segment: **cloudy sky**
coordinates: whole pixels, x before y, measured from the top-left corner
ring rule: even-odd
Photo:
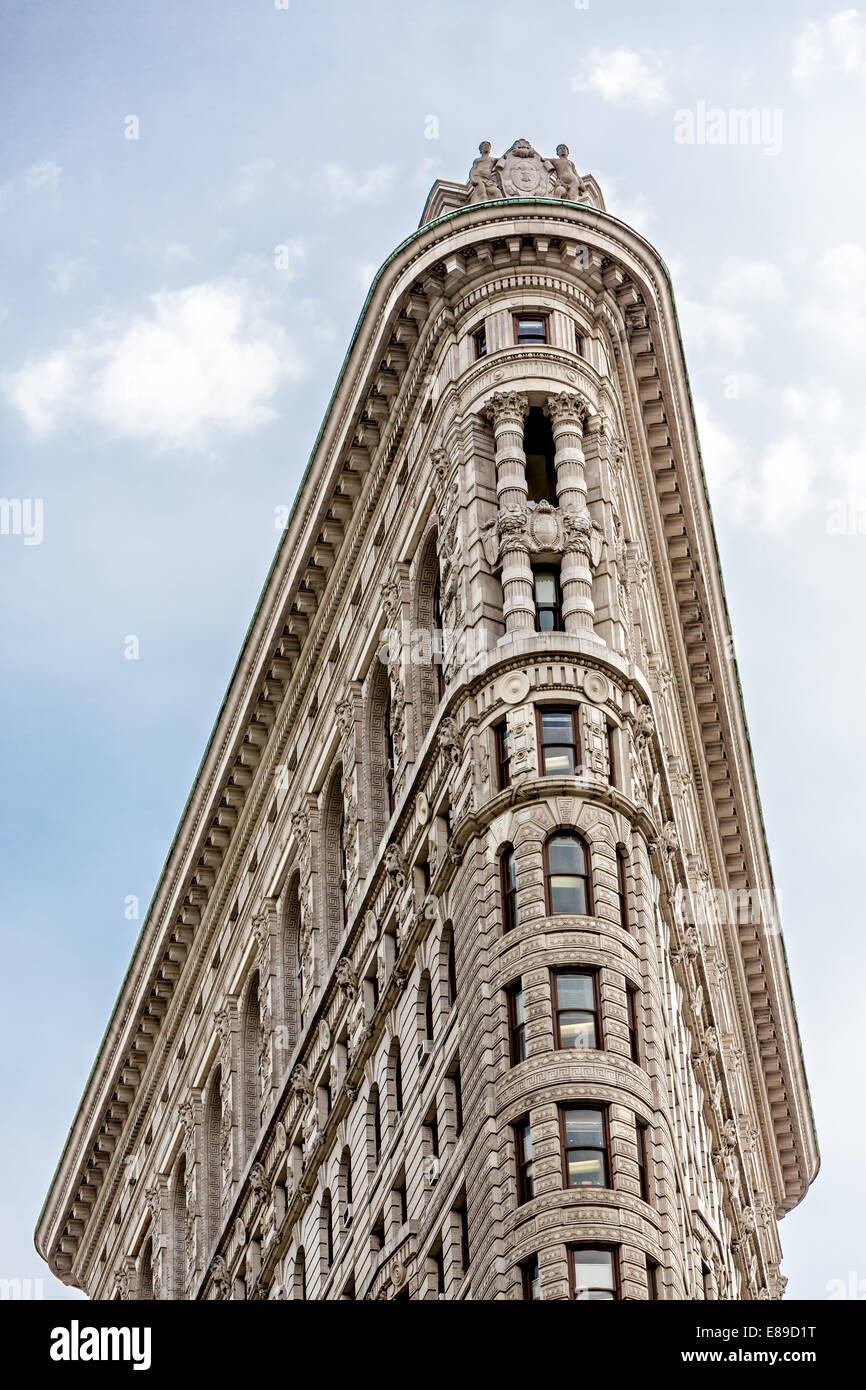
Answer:
[[[533,3],[316,3],[312,0],[151,0],[145,4],[4,0],[0,93],[0,493],[26,504],[0,534],[3,769],[3,926],[0,1277],[44,1278],[46,1295],[60,1291],[32,1249],[32,1230],[278,539],[274,512],[292,501],[373,271],[415,226],[433,178],[463,179],[482,137],[500,153],[520,135],[548,154],[564,139],[580,169],[599,179],[610,211],[637,226],[659,249],[674,275],[823,1156],[822,1171],[806,1202],[781,1225],[790,1296],[817,1299],[866,1285],[863,1155],[861,1013],[866,952],[862,927],[863,593],[866,550],[866,424],[859,406],[866,355],[866,252],[863,148],[866,12],[792,0],[685,6],[675,0],[537,0]],[[746,131],[728,113],[744,107],[758,112]]]

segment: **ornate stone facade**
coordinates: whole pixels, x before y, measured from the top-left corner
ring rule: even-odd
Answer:
[[[816,1145],[671,292],[664,265],[643,239],[606,214],[595,180],[578,174],[565,146],[546,159],[521,139],[499,158],[483,143],[466,185],[437,183],[417,231],[379,272],[289,525],[39,1223],[36,1245],[59,1277],[98,1298],[573,1298],[779,1298],[784,1288],[777,1221],[803,1197],[818,1165]]]

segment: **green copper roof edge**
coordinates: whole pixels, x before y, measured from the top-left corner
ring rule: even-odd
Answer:
[[[82,1103],[88,1091],[142,942],[169,863],[176,848],[201,774],[208,757],[249,639],[260,613],[283,547],[288,525],[295,513],[371,300],[384,273],[401,252],[429,230],[462,216],[470,209],[534,206],[572,207],[611,219],[640,239],[652,252],[663,269],[670,295],[697,447],[702,486],[708,511],[711,535],[729,635],[733,637],[728,605],[698,432],[693,399],[671,275],[662,257],[647,239],[621,219],[586,204],[568,202],[562,199],[510,198],[467,205],[424,223],[397,245],[375,274],[355,325],[321,424],[298,487],[286,525],[263,584],[254,612],[244,635],[240,649],[166,856],[162,865],[126,970],[82,1093]],[[775,885],[735,650],[732,648],[735,675],[767,862],[775,897]],[[74,1118],[37,1220],[36,1235],[41,1226],[51,1193],[67,1153],[75,1122]],[[780,930],[783,958],[795,1021],[797,1017],[785,944]],[[811,1099],[807,1080],[806,1091],[816,1148],[818,1144]],[[806,1074],[798,1021],[797,1040],[804,1078]]]

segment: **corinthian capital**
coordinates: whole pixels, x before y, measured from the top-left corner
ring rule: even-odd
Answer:
[[[513,422],[516,428],[522,428],[522,422],[529,409],[528,398],[524,393],[508,391],[495,393],[488,402],[484,412],[492,422],[495,430],[502,422],[509,423]]]
[[[590,411],[582,398],[575,394],[564,392],[556,395],[548,396],[543,410],[554,426],[561,425],[570,425],[582,432]]]

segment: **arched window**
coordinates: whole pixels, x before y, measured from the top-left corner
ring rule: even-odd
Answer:
[[[284,1014],[287,1029],[286,1062],[297,1040],[300,1024],[300,1012],[302,988],[302,963],[300,893],[300,874],[296,871],[290,879],[282,901],[281,928],[282,972],[284,999]]]
[[[429,973],[425,971],[422,975],[420,984],[418,1001],[419,1029],[422,1041],[432,1042],[434,1037],[434,1012],[432,984]]]
[[[334,1246],[333,1241],[333,1216],[331,1195],[329,1189],[323,1196],[320,1213],[320,1224],[321,1250],[323,1266],[325,1272],[329,1271],[333,1263]]]
[[[628,863],[627,852],[621,844],[616,850],[617,876],[617,893],[619,908],[620,924],[625,930],[629,930],[629,920],[627,886],[627,867]]]
[[[515,929],[519,924],[519,915],[517,902],[515,853],[512,844],[505,844],[502,849],[500,855],[500,884],[502,905],[503,931],[508,932]]]
[[[296,1256],[294,1267],[294,1299],[304,1301],[307,1296],[306,1271],[305,1252],[302,1246]]]
[[[153,1246],[152,1237],[148,1236],[143,1245],[139,1258],[137,1292],[138,1300],[153,1300]]]
[[[381,1111],[379,1089],[375,1084],[371,1089],[368,1106],[368,1136],[373,1168],[377,1167],[381,1158],[382,1144]]]
[[[261,1079],[262,1039],[259,998],[259,978],[257,970],[253,975],[248,988],[242,1016],[241,1039],[241,1065],[243,1082],[241,1126],[242,1148],[242,1162],[246,1161],[255,1143],[260,1128],[261,1118],[262,1083]]]
[[[592,905],[589,866],[589,854],[585,843],[579,835],[571,832],[558,831],[549,837],[544,846],[544,868],[547,911],[549,915],[566,914],[591,915]]]
[[[384,774],[386,798],[389,819],[393,814],[395,805],[394,794],[395,751],[392,727],[392,706],[390,684],[386,677],[387,690],[384,715]]]
[[[443,943],[445,960],[445,980],[446,996],[449,1009],[455,1005],[457,997],[456,957],[454,933],[452,927],[445,930]]]
[[[398,1120],[402,1114],[404,1106],[401,1049],[399,1039],[395,1038],[392,1043],[389,1058],[389,1077],[395,1114]]]
[[[418,744],[423,740],[432,723],[443,692],[441,588],[437,535],[434,531],[428,538],[419,559],[415,584],[414,621],[417,630],[429,636],[430,662],[423,661],[417,667],[419,702]]]
[[[171,1205],[172,1225],[172,1297],[177,1300],[185,1298],[187,1271],[187,1223],[186,1160],[182,1154],[177,1163],[172,1183]]]
[[[554,459],[554,444],[551,422],[540,407],[531,407],[527,415],[524,430],[524,449],[526,456],[526,475],[529,505],[536,505],[540,502],[546,502],[555,507],[557,503],[556,474]]]
[[[205,1146],[204,1159],[205,1181],[205,1210],[204,1214],[205,1240],[209,1251],[219,1235],[222,1172],[221,1160],[221,1070],[217,1065],[206,1092],[204,1107],[204,1128]]]
[[[433,591],[433,628],[432,653],[435,674],[437,698],[440,702],[445,692],[444,663],[444,637],[441,602],[441,577],[437,557],[437,565]]]
[[[346,923],[346,901],[347,867],[344,838],[345,832],[345,812],[342,785],[342,767],[339,763],[332,774],[324,800],[321,830],[325,881],[325,895],[328,960],[332,958]]]
[[[340,1179],[342,1210],[341,1215],[341,1222],[346,1229],[351,1223],[353,1198],[352,1164],[350,1147],[345,1146],[342,1152],[340,1163]]]
[[[366,730],[367,744],[370,751],[368,772],[369,780],[370,833],[368,843],[370,853],[375,855],[394,809],[396,759],[393,732],[393,713],[389,670],[384,661],[377,660],[370,675],[366,703]]]

